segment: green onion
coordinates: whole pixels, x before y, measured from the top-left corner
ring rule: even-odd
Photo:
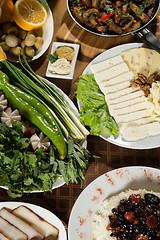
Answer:
[[[25,64],[24,65],[20,59],[20,61],[22,68],[23,66],[23,71],[22,71],[6,60],[2,61],[1,64],[2,71],[4,71],[9,77],[12,84],[16,85],[24,91],[28,93],[36,98],[42,103],[46,106],[60,126],[66,138],[68,138],[68,135],[71,135],[76,141],[80,141],[84,139],[89,133],[85,127],[83,126],[79,120],[71,110],[67,103],[64,99],[57,91],[54,87],[51,86],[38,76],[35,73],[30,67],[27,61],[24,56],[24,50],[23,53],[23,59]]]

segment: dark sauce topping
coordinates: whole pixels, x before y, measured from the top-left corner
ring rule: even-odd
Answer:
[[[109,236],[114,237],[119,240],[160,240],[160,198],[153,194],[148,193],[144,195],[144,199],[138,194],[133,194],[129,196],[127,200],[123,199],[120,202],[117,208],[113,208],[112,211],[113,215],[109,216],[110,223],[107,229],[111,228],[110,229],[112,233]]]

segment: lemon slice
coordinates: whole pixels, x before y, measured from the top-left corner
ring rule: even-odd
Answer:
[[[21,28],[27,31],[42,27],[45,23],[47,19],[48,15],[46,10],[38,0],[18,0],[15,5],[14,9],[13,18],[17,25]]]

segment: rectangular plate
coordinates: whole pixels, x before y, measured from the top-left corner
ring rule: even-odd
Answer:
[[[51,62],[49,61],[46,72],[46,76],[48,77],[57,78],[69,79],[73,79],[75,68],[76,63],[79,50],[80,45],[78,44],[67,43],[59,42],[54,42],[52,46],[51,53],[52,54],[53,54],[55,50],[59,47],[64,46],[72,47],[74,50],[74,57],[71,63],[72,66],[71,69],[70,73],[66,75],[58,74],[51,73],[49,70],[49,68],[51,64]]]

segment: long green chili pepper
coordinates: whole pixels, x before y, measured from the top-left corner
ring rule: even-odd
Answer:
[[[7,75],[0,71],[0,90],[2,90],[6,97],[9,101],[11,106],[15,107],[13,108],[18,108],[22,116],[23,116],[39,128],[42,132],[48,136],[58,150],[60,158],[64,159],[67,153],[67,149],[64,137],[59,126],[51,114],[46,107],[37,100],[30,95],[24,92],[15,86],[14,86],[9,83],[9,79]]]

